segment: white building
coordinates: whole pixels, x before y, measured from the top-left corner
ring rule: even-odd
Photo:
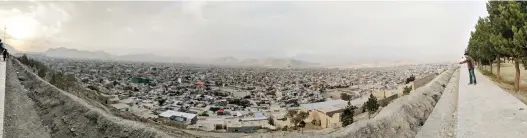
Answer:
[[[168,118],[175,121],[186,124],[195,124],[197,121],[197,115],[195,114],[188,113],[175,111],[173,110],[167,110],[167,111],[161,113],[159,116]]]

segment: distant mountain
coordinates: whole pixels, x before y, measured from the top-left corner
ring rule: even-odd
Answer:
[[[240,59],[239,61],[238,59],[231,56],[227,57],[225,57],[217,58],[212,60],[212,64],[224,64],[231,65],[231,64],[235,65],[240,63]]]
[[[116,56],[118,55],[112,55],[103,51],[86,51],[61,47],[59,48],[51,48],[44,52],[38,53],[33,53],[33,55],[37,55],[35,54],[42,55],[48,57],[62,58],[79,59],[93,59],[110,60],[127,61],[150,62],[182,62],[189,61],[189,59],[187,58],[177,58],[160,56],[152,54],[134,54],[122,55]]]
[[[366,61],[357,62],[346,64],[329,66],[329,68],[361,68],[380,67],[388,67],[399,66],[416,64],[417,63],[412,61],[398,60],[367,60],[369,61],[364,60]]]
[[[280,68],[297,68],[310,67],[314,67],[320,65],[317,63],[313,63],[292,59],[271,58],[261,59],[242,59],[242,60],[232,57],[223,57],[219,58],[213,59],[211,64],[222,65],[226,65],[247,66],[265,67]]]
[[[73,59],[111,59],[113,56],[105,52],[101,51],[83,51],[75,49],[70,49],[62,47],[58,48],[51,48],[44,52],[40,53],[41,54],[48,57],[70,58]]]
[[[142,54],[114,55],[109,54],[103,51],[85,51],[74,49],[70,49],[61,47],[59,48],[51,48],[44,52],[38,53],[32,53],[32,55],[40,55],[48,57],[62,58],[79,59],[95,59],[110,60],[127,61],[150,62],[170,62],[185,63],[208,64],[218,65],[241,66],[254,66],[261,67],[284,68],[296,68],[311,67],[315,67],[319,65],[318,63],[312,63],[299,60],[291,59],[272,58],[260,59],[238,59],[233,56],[210,59],[205,59],[181,57],[182,58],[160,56],[153,54]]]

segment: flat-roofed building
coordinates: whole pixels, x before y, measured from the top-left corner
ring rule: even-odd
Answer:
[[[159,116],[169,118],[171,120],[172,120],[185,124],[195,124],[197,121],[197,115],[195,114],[188,113],[175,111],[173,110],[167,110],[167,111],[160,113]]]
[[[308,118],[303,121],[309,122],[309,123],[314,121],[318,124],[323,128],[336,128],[341,126],[340,118],[340,114],[341,114],[343,110],[348,104],[348,102],[343,100],[330,100],[330,101],[314,103],[306,104],[302,104],[300,109],[304,111],[307,111],[309,114]]]

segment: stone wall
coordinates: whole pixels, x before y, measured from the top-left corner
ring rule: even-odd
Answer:
[[[431,74],[422,78],[417,79],[413,81],[413,89],[416,89],[421,87],[425,85],[434,79],[437,75],[434,73],[435,74]]]

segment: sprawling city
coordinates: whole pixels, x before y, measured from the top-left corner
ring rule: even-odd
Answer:
[[[260,129],[274,130],[293,126],[288,119],[288,111],[301,109],[312,112],[322,112],[330,119],[333,114],[340,113],[348,104],[341,95],[346,94],[355,106],[360,107],[372,93],[383,91],[383,94],[374,94],[379,100],[398,94],[401,86],[406,84],[408,77],[421,78],[440,73],[448,68],[450,64],[427,64],[390,67],[346,69],[311,68],[274,68],[252,67],[225,67],[213,65],[190,65],[174,63],[152,63],[71,59],[39,57],[38,59],[54,70],[73,75],[85,88],[94,90],[108,97],[106,104],[122,112],[130,112],[137,116],[150,119],[165,118],[187,125],[186,128],[207,131],[254,132]],[[314,124],[313,129],[335,128],[342,127],[340,119],[336,118],[325,124]],[[320,121],[320,118],[307,118],[305,122]]]

